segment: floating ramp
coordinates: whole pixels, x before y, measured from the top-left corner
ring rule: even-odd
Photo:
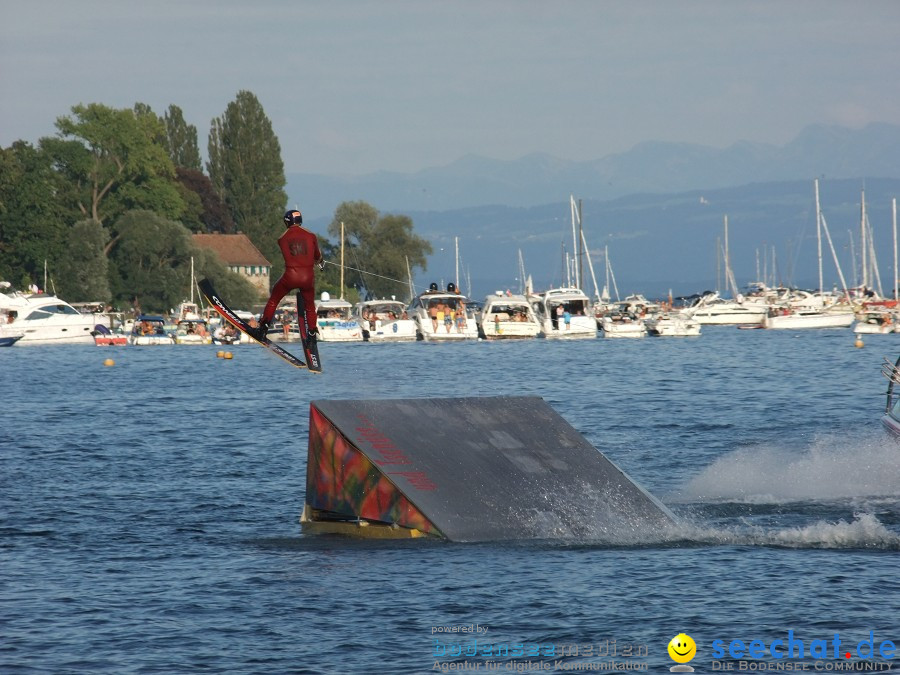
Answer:
[[[305,530],[382,537],[432,536],[454,541],[485,541],[535,538],[628,541],[647,539],[675,522],[670,511],[630,479],[539,397],[489,397],[479,398],[313,401],[310,410],[306,502],[301,520]]]

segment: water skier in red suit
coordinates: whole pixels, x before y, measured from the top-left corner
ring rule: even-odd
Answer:
[[[287,229],[280,237],[278,241],[285,263],[285,271],[276,283],[265,306],[259,328],[259,334],[265,336],[279,303],[286,294],[292,290],[298,290],[303,300],[304,308],[298,307],[298,312],[305,312],[309,341],[315,341],[317,337],[317,321],[315,303],[315,282],[313,264],[319,265],[319,269],[325,268],[316,235],[302,227],[302,213],[295,209],[286,211],[284,219]]]

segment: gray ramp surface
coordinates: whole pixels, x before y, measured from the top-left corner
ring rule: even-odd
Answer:
[[[661,529],[674,524],[672,514],[583,438],[581,434],[539,397],[491,397],[475,398],[321,401],[312,402],[349,440],[372,460],[392,481],[451,541],[482,541],[535,538],[597,540],[627,543],[655,539]]]

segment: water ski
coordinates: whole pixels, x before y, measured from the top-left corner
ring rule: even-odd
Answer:
[[[321,373],[322,368],[318,350],[318,343],[317,339],[310,340],[306,318],[305,305],[302,296],[298,293],[296,297],[297,301],[298,315],[298,325],[301,335],[304,352],[310,372]]]
[[[292,365],[298,368],[307,368],[307,364],[301,359],[288,352],[279,345],[266,337],[258,335],[252,326],[235,314],[218,295],[208,279],[202,279],[198,285],[200,290],[214,309],[219,313],[222,318],[261,345],[265,347]]]

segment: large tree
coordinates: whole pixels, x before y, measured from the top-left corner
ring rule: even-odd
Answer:
[[[128,210],[147,209],[169,218],[178,218],[185,207],[175,181],[175,169],[164,145],[165,129],[161,120],[145,104],[137,104],[134,109],[113,109],[100,103],[73,106],[71,117],[64,116],[57,119],[58,137],[42,139],[41,146],[54,157],[57,169],[78,189],[74,200],[83,216],[98,221],[107,226]],[[118,234],[113,226],[106,252],[117,242]]]
[[[33,283],[42,284],[45,261],[52,272],[65,253],[68,226],[76,219],[75,212],[67,212],[64,206],[69,187],[53,169],[53,160],[49,154],[23,141],[17,141],[8,148],[0,150],[0,280],[7,280],[23,288]]]
[[[282,217],[288,199],[283,189],[286,183],[279,141],[273,131],[271,123],[255,95],[248,91],[240,91],[233,102],[229,103],[223,115],[212,120],[208,146],[209,160],[207,164],[208,173],[214,187],[227,206],[237,228],[245,233],[262,253],[273,263],[273,274],[280,275],[284,263],[277,247],[277,239],[282,230]]]
[[[191,290],[190,263],[192,248],[190,233],[181,223],[165,218],[154,212],[145,210],[134,210],[126,213],[115,222],[115,229],[119,232],[120,241],[110,254],[112,291],[116,299],[128,303],[145,311],[167,311],[189,296]]]
[[[197,171],[201,171],[201,161],[198,143],[198,135],[196,126],[187,124],[184,118],[182,110],[177,105],[170,105],[164,119],[167,141],[167,146],[170,158],[176,167]]]
[[[115,223],[121,240],[110,255],[110,277],[114,297],[121,304],[131,305],[144,311],[164,312],[172,309],[191,295],[191,259],[194,259],[195,278],[209,277],[221,293],[236,307],[249,307],[257,300],[258,290],[244,278],[228,270],[215,253],[195,246],[191,238],[191,232],[179,222],[173,221],[146,210],[135,210],[125,214]]]
[[[408,216],[391,214],[381,215],[374,207],[363,201],[341,203],[337,208],[328,230],[330,235],[337,237],[339,249],[342,224],[345,244],[345,266],[357,268],[348,272],[346,280],[360,290],[360,294],[378,298],[393,295],[405,298],[408,294],[408,271],[418,268],[425,270],[427,266],[427,257],[433,250],[428,241],[414,234],[412,221]]]
[[[178,167],[176,172],[186,206],[182,221],[191,230],[197,232],[219,233],[232,234],[236,229],[229,211],[215,190],[209,178],[200,171]]]
[[[68,243],[65,254],[58,267],[59,293],[71,301],[108,301],[111,297],[108,276],[108,261],[104,253],[109,236],[107,231],[98,221],[87,219],[75,223],[68,232]]]

